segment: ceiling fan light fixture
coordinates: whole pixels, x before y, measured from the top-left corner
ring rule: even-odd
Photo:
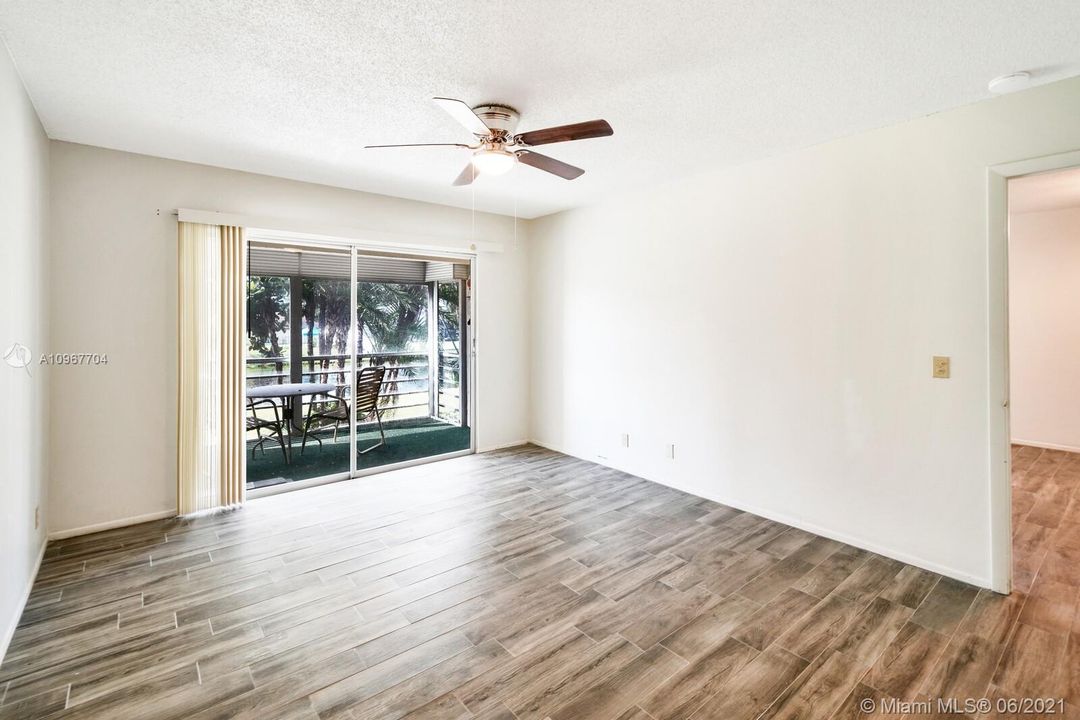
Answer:
[[[538,129],[515,135],[519,115],[517,111],[506,105],[490,103],[471,107],[461,100],[436,96],[433,101],[473,135],[475,144],[451,143],[420,143],[377,145],[367,145],[366,148],[445,147],[467,148],[473,151],[472,157],[451,184],[458,187],[471,185],[479,175],[504,175],[519,163],[567,180],[573,180],[584,174],[584,170],[530,149],[536,146],[612,136],[613,131],[609,123],[602,119]]]
[[[485,148],[475,152],[472,160],[474,168],[482,175],[501,175],[510,171],[518,161],[515,154],[506,150]]]

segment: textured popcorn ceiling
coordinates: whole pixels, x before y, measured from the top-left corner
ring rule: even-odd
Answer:
[[[243,2],[216,0],[0,0],[0,28],[49,134],[53,138],[449,204],[508,213],[531,217],[594,201],[616,189],[650,184],[715,166],[737,163],[984,99],[989,78],[1025,68],[1041,83],[1080,73],[1080,3],[1075,0],[684,0],[679,2],[534,0],[528,2],[383,0],[370,2],[273,0]],[[470,137],[428,101],[434,95],[510,104],[522,111],[521,130],[603,117],[615,127],[615,137],[550,146],[544,151],[588,170],[571,183],[523,166],[504,177],[482,179],[473,189],[449,187],[468,157],[456,150],[361,150],[368,143],[466,141]]]

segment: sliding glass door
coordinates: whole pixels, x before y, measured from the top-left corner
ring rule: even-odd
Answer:
[[[329,476],[349,472],[351,439],[349,414],[353,361],[349,352],[350,286],[348,275],[351,259],[346,252],[338,256],[329,254],[323,259],[332,259],[341,272],[329,277],[301,277],[300,330],[300,357],[302,393],[291,401],[295,409],[292,432],[300,437],[299,449],[293,452],[290,473],[296,479]],[[347,277],[338,277],[343,272]]]
[[[451,386],[441,380],[445,369],[442,338],[444,329],[451,334],[442,312],[438,293],[442,287],[457,286],[458,280],[444,281],[439,278],[467,273],[467,265],[431,260],[405,259],[370,255],[357,251],[357,305],[355,333],[360,369],[369,368],[368,377],[377,370],[382,372],[382,388],[377,409],[357,419],[357,472],[374,468],[467,450],[471,447],[471,431],[460,414],[450,419],[441,412],[440,399]]]
[[[466,259],[366,252],[358,246],[285,243],[254,240],[249,255],[248,314],[248,487],[253,490],[292,483],[361,475],[384,468],[472,449],[469,396],[468,307],[470,265]]]
[[[293,342],[291,305],[293,300],[291,278],[272,268],[256,268],[247,278],[247,333],[245,422],[246,426],[247,480],[249,490],[286,481],[281,470],[289,465],[286,421],[282,414],[290,407],[284,399],[272,397],[276,387],[290,383],[294,369],[292,359]]]

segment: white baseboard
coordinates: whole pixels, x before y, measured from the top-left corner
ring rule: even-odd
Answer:
[[[763,517],[793,527],[883,556],[982,588],[992,589],[989,578],[977,576],[893,549],[884,547],[874,542],[818,526],[812,523],[761,508],[733,501],[708,498],[739,510]]]
[[[75,528],[49,532],[47,540],[57,540],[133,525],[156,520],[174,517],[178,514],[176,510],[168,510],[136,516]]]
[[[523,439],[496,445],[482,447],[477,449],[476,453],[484,453],[521,446],[530,443],[531,441]]]
[[[26,582],[26,586],[8,627],[6,628],[3,636],[0,640],[0,663],[2,663],[18,625],[19,621],[27,603],[35,580],[40,569],[48,542],[47,538],[42,542],[34,568]]]
[[[1034,447],[1042,449],[1046,449],[1080,453],[1080,447],[1065,445],[1033,441],[1020,439],[1014,439],[1010,442],[1015,445],[1021,445]]]
[[[553,451],[623,471],[653,482],[669,487],[786,525],[871,552],[982,588],[992,589],[989,577],[977,576],[890,548],[884,547],[874,542],[819,526],[812,523],[764,508],[758,507],[728,498],[713,495],[705,496],[695,489],[689,489],[672,483],[637,475],[629,470],[594,457],[583,457],[556,446],[533,439],[529,442]]]
[[[580,459],[581,459],[610,467],[616,467],[613,465],[608,465],[596,459],[583,457],[570,452],[554,444],[543,442],[535,439],[531,439],[525,442],[556,452]]]

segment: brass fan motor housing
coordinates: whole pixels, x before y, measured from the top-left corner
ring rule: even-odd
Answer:
[[[508,137],[512,135],[516,128],[520,118],[518,111],[510,106],[501,104],[482,104],[472,108],[473,112],[492,130],[493,134]]]

